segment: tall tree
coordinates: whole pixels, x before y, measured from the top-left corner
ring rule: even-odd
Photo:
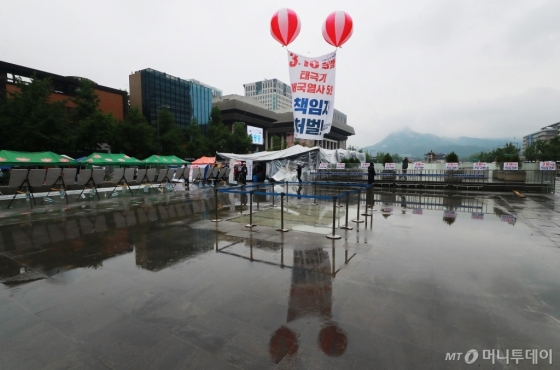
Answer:
[[[208,126],[207,145],[206,145],[208,153],[213,156],[219,151],[223,151],[227,146],[228,141],[232,134],[222,120],[220,111],[218,107],[213,107],[211,112],[210,119]]]
[[[387,153],[385,154],[384,155],[382,161],[383,164],[390,163],[394,163],[394,160],[392,156],[388,153]]]
[[[90,116],[79,121],[79,129],[78,138],[76,144],[78,150],[84,150],[87,152],[95,152],[99,150],[99,145],[106,143],[114,145],[116,139],[115,136],[116,120],[112,114],[105,114],[100,111],[96,111]]]
[[[524,154],[527,160],[537,160],[546,161],[550,160],[555,161],[560,160],[560,137],[556,136],[548,142],[540,140],[535,141],[526,148]]]
[[[186,156],[189,158],[198,158],[204,155],[209,155],[206,145],[207,145],[207,140],[202,133],[199,125],[196,119],[193,119],[189,125],[186,132],[187,141],[186,148]]]
[[[384,163],[383,160],[383,159],[385,155],[385,153],[383,152],[377,152],[375,158],[376,163]]]
[[[96,84],[90,80],[86,79],[82,79],[79,87],[75,91],[76,94],[71,100],[76,106],[72,114],[72,118],[77,122],[88,118],[92,116],[97,112],[100,111],[99,107],[100,101],[99,97],[96,92],[95,89]]]
[[[286,142],[282,142],[281,138],[277,135],[272,135],[271,138],[271,145],[268,150],[269,151],[276,151],[286,149]]]
[[[445,159],[447,163],[455,163],[459,161],[457,154],[453,151],[447,155]]]
[[[16,83],[18,91],[10,92],[8,98],[0,100],[0,135],[3,149],[27,151],[59,151],[68,149],[73,137],[72,127],[69,123],[65,107],[66,101],[50,102],[50,79],[39,80],[35,74],[29,83],[17,78]]]
[[[247,132],[244,123],[238,122],[233,124],[233,132],[228,141],[227,146],[230,151],[234,153],[241,154],[247,154],[252,147],[252,137]]]
[[[159,133],[159,145],[158,152],[162,155],[175,155],[180,157],[184,157],[186,153],[185,146],[185,132],[180,128],[174,124],[174,119],[173,115],[169,110],[164,109],[159,111],[158,117]]]
[[[101,111],[99,107],[100,100],[95,90],[95,83],[87,79],[83,79],[80,84],[80,88],[76,89],[76,94],[71,100],[76,106],[72,113],[71,118],[77,130],[76,149],[88,152],[94,152],[99,150],[99,144],[107,143],[111,144],[115,142],[115,130],[116,120],[112,114],[106,114]]]
[[[121,152],[140,159],[145,159],[156,152],[156,132],[154,128],[149,125],[146,119],[137,108],[130,108],[126,117],[123,121],[117,123],[115,131],[115,140],[113,144],[113,152]]]
[[[403,158],[400,154],[396,153],[395,152],[392,156],[394,162],[397,163],[402,161],[403,159]]]

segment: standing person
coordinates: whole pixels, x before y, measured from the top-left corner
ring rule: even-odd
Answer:
[[[366,209],[369,208],[373,209],[374,205],[374,196],[373,191],[375,176],[376,174],[373,161],[372,163],[371,161],[368,168],[368,184],[372,186],[366,191]]]
[[[368,168],[368,184],[374,185],[374,182],[376,174],[373,161],[371,162]]]
[[[296,169],[297,174],[297,178],[300,183],[302,182],[301,177],[302,172],[302,168],[301,164],[298,163]]]
[[[410,162],[406,156],[403,160],[402,165],[402,172],[403,176],[401,178],[405,180],[406,180],[406,176],[408,167],[408,165]]]
[[[239,181],[239,166],[236,164],[234,164],[234,169],[233,167],[234,173],[234,179],[236,183]]]
[[[246,186],[246,177],[248,173],[248,170],[246,166],[246,162],[243,162],[240,174],[240,182],[242,182],[244,186],[245,184]]]

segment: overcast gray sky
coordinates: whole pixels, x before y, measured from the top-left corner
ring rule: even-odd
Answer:
[[[354,34],[338,52],[335,107],[348,115],[348,123],[354,127],[357,135],[350,139],[350,144],[360,146],[374,144],[394,130],[407,126],[416,131],[444,136],[499,137],[519,137],[560,120],[560,1],[556,0],[344,0],[299,1],[187,0],[3,0],[0,9],[0,60],[60,74],[88,77],[100,84],[128,90],[128,75],[137,69],[152,68],[185,79],[193,78],[222,89],[225,94],[243,94],[243,84],[267,78],[277,78],[289,84],[286,51],[270,35],[269,27],[272,14],[280,8],[289,7],[296,11],[302,23],[300,35],[288,48],[297,53],[318,57],[334,49],[322,39],[321,28],[327,15],[334,10],[345,10],[354,19]]]

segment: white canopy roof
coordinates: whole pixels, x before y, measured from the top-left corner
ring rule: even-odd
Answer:
[[[220,153],[216,155],[225,159],[232,159],[242,161],[252,160],[253,161],[269,161],[293,157],[310,152],[318,151],[319,153],[318,161],[326,163],[336,163],[346,158],[350,158],[355,157],[359,159],[361,163],[365,163],[365,154],[363,153],[341,149],[336,149],[332,150],[315,147],[308,148],[300,145],[295,145],[286,149],[277,151],[267,151],[250,154]]]
[[[300,145],[295,145],[286,149],[277,151],[267,151],[250,154],[221,153],[217,153],[218,156],[227,159],[231,159],[243,161],[249,160],[258,161],[268,161],[295,156],[312,151],[317,151],[321,148],[317,147],[308,148]]]

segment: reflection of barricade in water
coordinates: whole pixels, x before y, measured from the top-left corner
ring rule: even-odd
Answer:
[[[457,170],[438,170],[434,169],[418,170],[411,169],[405,170],[400,169],[390,170],[384,170],[378,169],[375,178],[375,186],[402,187],[456,189],[468,190],[473,189],[505,191],[513,190],[543,192],[553,192],[555,188],[556,176],[556,171],[536,170],[498,171],[494,169],[486,170],[475,170],[467,168],[461,168]],[[367,182],[367,171],[354,168],[352,169],[333,169],[317,170],[310,173],[311,178],[317,181],[344,181]],[[500,171],[501,177],[497,176]]]
[[[361,193],[362,189],[368,189],[372,186],[368,184],[312,182],[285,182],[282,183],[257,184],[232,188],[228,188],[216,189],[215,196],[225,193],[236,194],[243,197],[248,195],[249,201],[249,219],[246,227],[252,227],[257,225],[253,223],[253,209],[259,209],[259,200],[266,200],[273,207],[280,206],[280,212],[279,217],[277,212],[264,211],[259,213],[259,217],[267,219],[265,226],[279,226],[278,231],[284,232],[289,231],[284,225],[285,209],[290,216],[294,214],[301,215],[296,211],[290,210],[288,206],[291,197],[300,200],[313,200],[313,205],[319,205],[318,201],[323,202],[327,202],[331,201],[333,205],[332,216],[332,223],[315,224],[309,225],[315,227],[330,227],[332,224],[332,233],[326,236],[329,238],[340,239],[340,236],[335,234],[336,213],[336,208],[343,207],[340,202],[345,198],[350,197],[356,194],[361,202]],[[324,218],[326,211],[319,209],[322,212],[308,220],[320,221]],[[216,208],[214,222],[220,222],[219,212]],[[352,222],[364,222],[359,217],[359,205],[357,219]],[[274,221],[280,219],[280,225],[275,225]],[[292,216],[292,221],[303,221],[294,219]],[[255,197],[260,195],[260,199]]]
[[[463,212],[486,212],[486,204],[483,199],[471,197],[461,194],[440,193],[438,194],[428,194],[421,192],[402,193],[385,192],[381,193],[374,193],[374,202],[382,207],[387,208],[391,207],[410,208],[418,210],[422,209],[443,210],[448,209]],[[416,211],[415,214],[422,214],[422,212]],[[399,197],[397,200],[397,194]]]

